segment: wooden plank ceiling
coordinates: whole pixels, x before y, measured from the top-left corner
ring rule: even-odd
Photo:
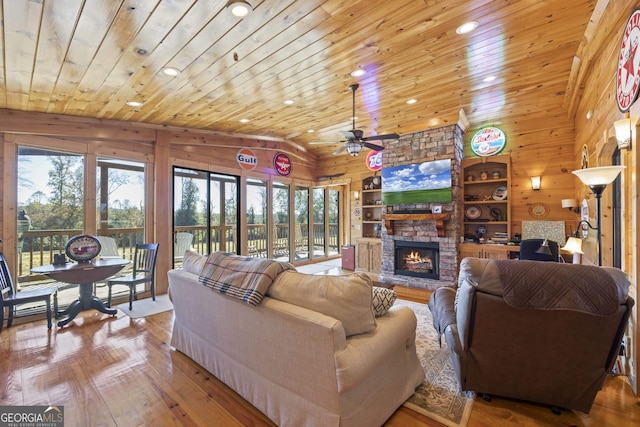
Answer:
[[[341,146],[340,130],[351,130],[351,83],[360,83],[356,98],[356,124],[367,136],[392,132],[405,134],[458,122],[459,109],[464,109],[473,127],[525,118],[529,121],[542,120],[549,114],[569,114],[581,83],[575,81],[580,61],[575,58],[595,7],[595,0],[500,0],[249,0],[255,10],[245,19],[234,18],[226,9],[226,0],[6,0],[1,3],[0,108],[208,129],[228,133],[259,136],[292,142],[324,159]],[[472,19],[480,24],[471,34],[458,35],[455,28]],[[173,77],[162,74],[163,67],[175,67],[181,73]],[[142,107],[129,107],[125,101],[143,101]],[[359,68],[367,72],[359,78],[349,74]]]

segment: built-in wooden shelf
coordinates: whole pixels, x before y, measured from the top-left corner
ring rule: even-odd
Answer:
[[[434,221],[436,226],[438,237],[446,237],[445,223],[451,219],[451,215],[449,213],[441,214],[401,214],[384,214],[383,219],[387,234],[392,235],[394,234],[394,221]]]

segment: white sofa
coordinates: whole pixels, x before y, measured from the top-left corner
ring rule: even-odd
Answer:
[[[408,307],[391,307],[385,315],[373,319],[373,331],[347,336],[342,322],[325,314],[268,296],[254,306],[214,291],[199,283],[198,276],[202,260],[193,261],[193,255],[186,254],[184,269],[168,271],[169,290],[174,306],[174,320],[171,345],[194,360],[238,393],[279,426],[378,426],[384,423],[425,378],[417,357],[415,344],[416,316]],[[307,286],[328,276],[310,276],[295,272],[286,272],[279,275],[270,289],[278,288],[277,282],[284,275],[288,282],[279,287],[279,294],[290,292],[292,282],[298,280]],[[335,281],[361,281],[360,276],[354,275],[350,278],[331,279],[329,295],[336,290]],[[304,297],[305,292],[298,292],[294,299]],[[343,306],[345,301],[337,301],[337,307]],[[353,307],[356,313],[363,307]]]

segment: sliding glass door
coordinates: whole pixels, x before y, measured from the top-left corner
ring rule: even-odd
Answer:
[[[223,251],[237,253],[239,249],[238,216],[239,184],[239,177],[184,168],[174,167],[174,198],[174,224],[173,228],[174,236],[174,266],[180,263],[186,247],[191,247],[200,253],[206,255],[215,251]]]

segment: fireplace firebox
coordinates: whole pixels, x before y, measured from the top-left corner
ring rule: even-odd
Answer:
[[[395,262],[395,274],[400,275],[411,276],[439,280],[439,243],[435,242],[426,242],[400,241],[396,240],[394,243],[395,249],[394,264]]]

